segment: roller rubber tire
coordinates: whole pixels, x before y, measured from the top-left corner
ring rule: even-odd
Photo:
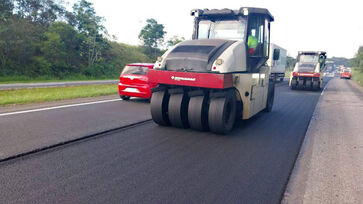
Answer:
[[[163,91],[161,91],[152,93],[151,101],[150,103],[151,115],[154,122],[160,125],[165,126],[169,126],[170,124],[170,122],[168,116],[168,109],[169,95],[166,90]]]
[[[305,83],[305,88],[308,90],[312,89],[312,81],[311,80],[307,80]]]
[[[189,127],[188,118],[188,108],[189,98],[187,94],[181,93],[179,94],[174,94],[170,95],[169,103],[168,108],[168,112],[169,120],[172,126],[180,128],[187,128]]]
[[[208,122],[210,130],[215,133],[220,134],[225,134],[231,131],[235,123],[236,115],[235,113],[236,109],[236,101],[235,97],[234,92],[227,92],[225,96],[226,97],[215,98],[211,98],[210,101],[209,109],[208,114]]]
[[[313,81],[313,82],[312,86],[313,90],[317,91],[320,90],[320,85],[319,81]]]
[[[267,97],[266,108],[263,110],[266,112],[271,112],[273,107],[274,100],[275,90],[275,84],[272,82],[270,82],[269,85]]]
[[[130,96],[120,95],[120,98],[123,100],[129,100],[130,98]]]
[[[205,131],[209,129],[208,126],[208,98],[207,94],[202,96],[197,96],[191,97],[189,101],[188,114],[188,120],[190,128],[201,131]]]
[[[298,83],[298,85],[297,85],[299,89],[303,89],[304,87],[304,80],[302,79],[297,81]]]
[[[292,79],[291,84],[291,89],[294,90],[297,88],[297,80],[296,79]]]

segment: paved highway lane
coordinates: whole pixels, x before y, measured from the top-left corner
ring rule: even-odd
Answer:
[[[363,203],[363,129],[362,125],[363,117],[363,88],[351,80],[335,78],[329,82],[323,94],[320,98],[307,132],[296,164],[288,185],[283,202],[283,204],[294,203]]]
[[[82,85],[87,85],[106,84],[117,84],[118,82],[118,80],[90,80],[88,81],[79,81],[59,82],[54,82],[34,83],[24,83],[4,84],[0,84],[0,90],[11,89],[30,88],[49,87],[69,86]]]
[[[216,135],[206,132],[199,132],[168,127],[161,127],[153,123],[149,122],[125,129],[112,132],[103,135],[1,163],[0,168],[0,203],[161,203],[279,203],[312,114],[321,92],[297,91],[291,91],[286,84],[277,87],[274,108],[271,113],[262,113],[247,121],[240,122],[233,132],[227,136]]]
[[[127,101],[120,101],[118,97],[110,99],[98,101],[91,101],[73,104],[54,105],[43,109],[40,107],[30,109],[22,110],[13,115],[6,115],[10,113],[0,113],[0,160],[20,154],[78,138],[127,125],[145,120],[150,119],[149,104],[146,100],[138,99]],[[36,111],[34,112],[26,112],[28,111]],[[14,113],[13,110],[10,114]]]

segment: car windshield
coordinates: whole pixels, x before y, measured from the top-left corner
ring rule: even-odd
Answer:
[[[302,63],[318,63],[319,60],[319,56],[317,55],[300,55],[300,57],[299,62]]]
[[[235,20],[212,21],[209,20],[203,20],[199,22],[198,39],[220,39],[239,40],[243,40],[244,38],[246,25],[244,21],[240,20],[239,21]]]
[[[138,66],[125,66],[125,67],[122,72],[122,74],[126,74],[141,75],[146,75],[148,70],[148,67]]]

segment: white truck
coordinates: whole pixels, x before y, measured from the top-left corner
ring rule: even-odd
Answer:
[[[279,49],[280,51],[280,58],[277,60],[273,60],[273,56],[271,54],[267,62],[268,66],[271,67],[271,75],[270,77],[275,80],[278,80],[283,81],[284,77],[285,77],[286,63],[287,53],[286,49],[283,48],[275,44],[271,43],[270,46],[270,53],[273,53],[274,48],[275,49]]]

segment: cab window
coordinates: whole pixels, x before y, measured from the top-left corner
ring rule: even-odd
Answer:
[[[219,20],[213,21],[207,20],[203,20],[199,22],[198,33],[198,39],[218,39],[239,40],[244,40],[246,24],[244,20],[238,20],[232,19],[234,20]]]
[[[250,19],[250,23],[249,25],[247,42],[248,50],[249,55],[255,57],[268,57],[269,51],[269,23],[267,19],[265,17],[261,16],[255,16],[251,15]]]

